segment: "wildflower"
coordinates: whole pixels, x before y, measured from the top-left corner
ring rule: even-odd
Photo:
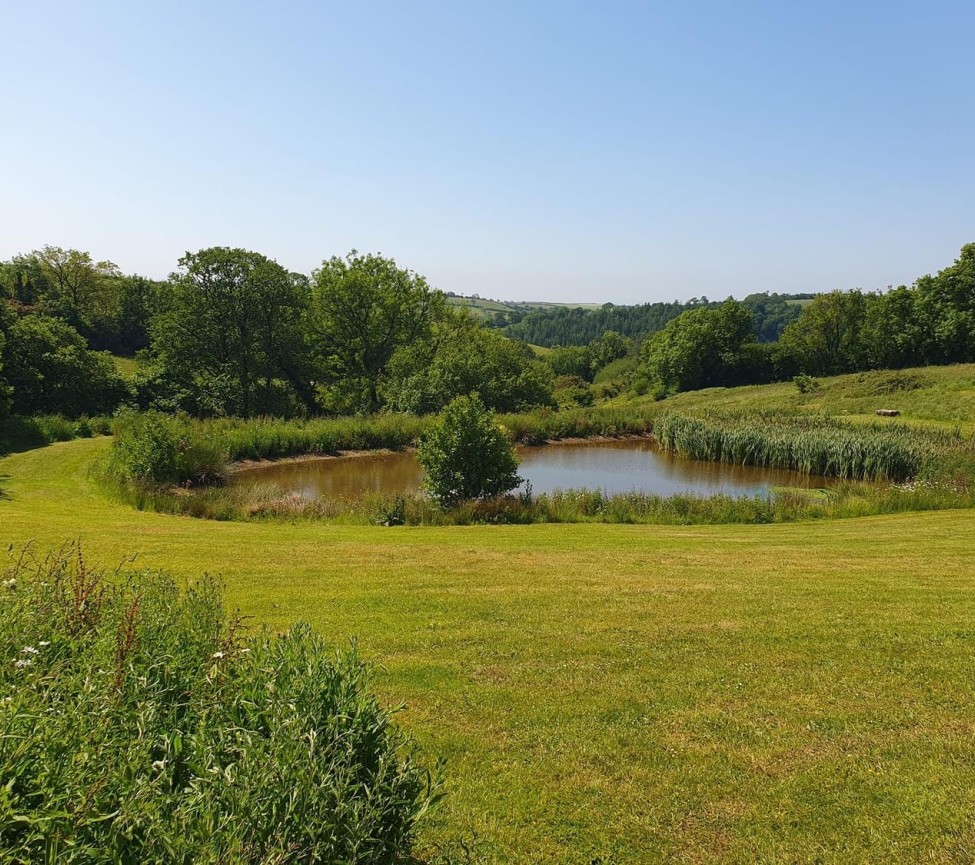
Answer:
[[[152,762],[152,767],[154,770],[161,771],[165,769],[166,763],[165,759],[160,759]]]
[[[16,669],[21,669],[30,666],[32,663],[32,659],[28,658],[29,659],[22,659],[15,661],[14,665]]]
[[[221,651],[218,651],[213,653],[212,658],[216,659],[220,659],[224,657],[225,653]]]
[[[22,653],[27,654],[32,654],[34,655],[39,654],[39,650],[32,646],[26,646],[22,649]]]
[[[50,641],[39,641],[38,645],[42,647],[45,647],[50,645]]]
[[[16,579],[12,578],[11,579],[5,580],[2,584],[4,588],[12,591],[16,589]]]

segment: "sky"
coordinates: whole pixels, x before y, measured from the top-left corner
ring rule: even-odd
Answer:
[[[769,2],[462,2],[230,2],[58,2],[6,0],[0,5],[0,101],[0,260],[47,244],[83,249],[128,271],[163,278],[185,252],[215,245],[251,248],[305,274],[325,259],[354,249],[384,253],[446,291],[515,300],[634,303],[769,291],[797,292],[894,286],[949,265],[975,234],[975,54],[971,48],[975,6],[970,0]]]

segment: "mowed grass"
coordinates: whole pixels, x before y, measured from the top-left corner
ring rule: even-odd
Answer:
[[[210,522],[135,511],[100,496],[87,470],[109,441],[99,438],[58,444],[0,460],[0,543],[35,541],[41,549],[80,537],[90,558],[111,565],[136,552],[140,563],[191,578],[207,572],[223,575],[231,602],[257,623],[279,628],[303,618],[339,646],[356,636],[363,654],[381,665],[376,683],[385,701],[406,703],[400,722],[426,747],[447,757],[447,800],[421,836],[424,851],[464,836],[487,862],[575,863],[606,862],[969,862],[975,855],[975,535],[972,512],[954,511],[798,525],[690,527],[563,525],[402,528]]]

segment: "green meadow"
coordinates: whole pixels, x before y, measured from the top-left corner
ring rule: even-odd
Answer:
[[[304,619],[337,647],[354,640],[376,667],[376,686],[384,702],[403,705],[398,722],[432,755],[444,755],[447,797],[424,827],[418,852],[431,863],[443,855],[492,863],[769,862],[966,862],[975,857],[975,522],[970,511],[954,510],[789,524],[695,526],[567,525],[400,527],[208,521],[135,510],[104,495],[90,472],[111,441],[96,437],[54,444],[0,459],[0,542],[45,549],[79,538],[89,559],[112,567],[131,555],[141,567],[166,569],[185,581],[216,573],[249,623],[281,629]],[[971,367],[923,371],[925,385],[878,394],[882,381],[824,380],[819,394],[801,395],[792,384],[675,397],[673,407],[802,408],[801,400],[831,401],[838,412],[867,416],[879,397],[908,417],[938,425],[971,424]]]

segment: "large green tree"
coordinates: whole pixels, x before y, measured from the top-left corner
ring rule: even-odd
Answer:
[[[741,371],[743,362],[750,366],[752,361],[745,347],[753,341],[752,314],[742,303],[730,299],[716,307],[703,307],[686,312],[666,324],[663,329],[644,342],[641,360],[642,373],[648,378],[657,381],[669,390],[682,391],[743,383]]]
[[[117,372],[112,359],[108,354],[90,351],[84,338],[62,319],[32,314],[17,318],[6,330],[3,352],[3,373],[12,390],[14,413],[24,415],[43,413],[55,413],[73,417],[109,413],[115,410],[129,395],[128,388]]]
[[[380,383],[389,362],[399,348],[432,340],[435,327],[447,316],[446,298],[442,293],[431,289],[424,278],[412,271],[399,268],[394,260],[375,254],[361,254],[354,250],[345,258],[334,257],[324,262],[312,276],[312,340],[323,370],[325,398],[329,409],[339,411],[374,411],[381,406]]]
[[[307,282],[261,254],[241,249],[214,247],[187,254],[179,260],[179,270],[171,275],[171,286],[166,311],[155,318],[152,329],[152,346],[156,364],[164,371],[166,381],[179,383],[195,400],[197,410],[247,416],[287,410],[281,403],[282,390],[304,401],[306,410],[314,411],[316,407],[305,367],[304,315],[307,304]]]
[[[380,388],[380,395],[386,405],[396,410],[422,414],[440,411],[454,398],[477,392],[487,408],[500,411],[518,411],[538,406],[553,405],[553,375],[550,367],[534,359],[531,349],[522,343],[515,342],[462,316],[457,321],[438,328],[433,340],[406,345],[395,352],[387,366]]]
[[[833,375],[865,368],[867,353],[863,333],[867,315],[867,299],[862,292],[856,290],[848,292],[836,291],[817,296],[796,321],[787,326],[779,341],[779,350],[783,357],[790,358],[801,372],[817,375]]]

